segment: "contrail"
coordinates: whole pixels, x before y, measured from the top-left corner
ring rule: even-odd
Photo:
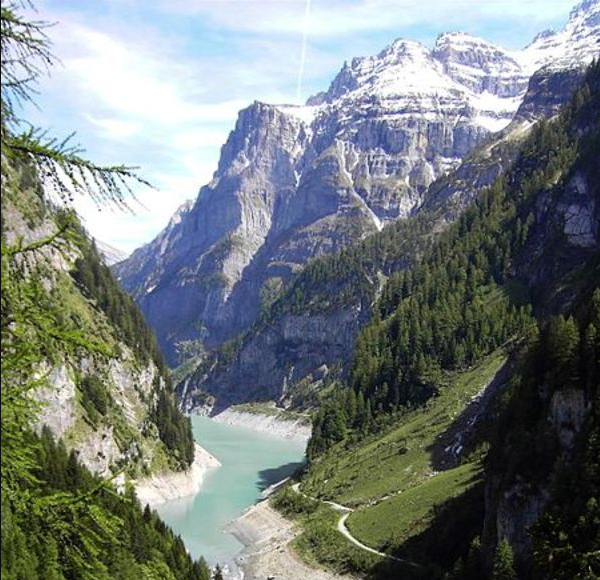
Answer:
[[[304,16],[302,44],[299,69],[298,74],[296,92],[296,100],[300,105],[303,78],[305,69],[306,53],[309,28],[309,23],[311,7],[311,0],[306,0],[305,12]]]

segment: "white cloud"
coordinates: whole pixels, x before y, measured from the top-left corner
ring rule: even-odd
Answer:
[[[88,113],[85,118],[100,130],[102,136],[107,139],[124,140],[140,133],[142,127],[137,123],[125,120],[112,118],[98,118]]]
[[[171,143],[173,147],[179,150],[195,150],[208,147],[211,148],[219,147],[224,144],[228,134],[228,131],[210,130],[204,130],[200,131],[192,130],[185,130],[180,133],[175,135]]]
[[[62,58],[65,71],[83,93],[91,95],[110,110],[134,119],[138,118],[150,121],[155,124],[189,123],[199,121],[229,121],[246,102],[237,99],[216,103],[197,103],[186,97],[185,88],[190,75],[171,61],[151,52],[145,52],[138,47],[130,45],[108,34],[102,33],[80,25],[71,23],[65,30],[70,34],[69,40],[74,50]]]
[[[166,224],[172,214],[184,200],[195,197],[200,185],[210,180],[217,164],[219,147],[224,143],[240,109],[249,103],[245,99],[231,98],[216,102],[206,101],[216,95],[198,89],[198,81],[185,65],[131,37],[124,39],[110,33],[96,30],[64,15],[52,32],[56,53],[61,56],[62,65],[42,87],[46,105],[56,100],[61,108],[76,112],[82,122],[77,139],[83,141],[90,156],[102,163],[126,163],[140,166],[139,172],[155,186],[156,190],[134,187],[139,202],[131,201],[133,214],[109,207],[98,208],[89,198],[77,197],[74,205],[91,234],[128,252],[155,236]]]
[[[209,181],[214,166],[195,162],[195,173],[186,176],[158,175],[151,176],[158,189],[139,189],[136,193],[137,200],[130,200],[129,204],[133,212],[126,212],[110,206],[98,208],[88,197],[78,197],[75,201],[75,208],[82,217],[84,225],[95,237],[129,253],[152,238],[165,226],[178,207],[187,200],[195,198],[198,192],[199,184]]]

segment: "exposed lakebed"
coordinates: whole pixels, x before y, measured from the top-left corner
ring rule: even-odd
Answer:
[[[202,416],[193,416],[192,421],[194,435],[197,441],[220,461],[222,466],[207,472],[201,491],[195,496],[172,501],[159,505],[156,509],[162,517],[184,541],[187,548],[194,557],[204,556],[209,564],[230,563],[243,547],[232,535],[224,531],[224,527],[258,500],[262,491],[270,485],[292,474],[304,460],[305,441],[286,439],[251,429],[217,422]]]

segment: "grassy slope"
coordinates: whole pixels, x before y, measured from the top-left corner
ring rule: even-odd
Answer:
[[[398,548],[407,540],[420,534],[433,519],[437,508],[450,499],[459,496],[479,481],[481,469],[479,462],[474,460],[445,471],[436,472],[435,451],[439,451],[441,434],[444,441],[453,433],[453,425],[476,395],[495,377],[506,362],[506,354],[499,349],[471,370],[453,375],[437,397],[431,400],[426,407],[412,411],[397,420],[396,424],[383,433],[372,436],[357,446],[346,449],[341,445],[336,446],[310,468],[302,484],[302,489],[307,495],[331,500],[354,507],[356,511],[347,519],[347,527],[356,538],[369,546],[391,553],[399,553]],[[323,505],[316,512],[299,518],[303,532],[294,542],[294,547],[309,564],[317,562],[337,571],[352,572],[372,572],[385,564],[378,556],[362,551],[348,542],[336,529],[340,514]]]
[[[436,397],[430,400],[425,407],[412,411],[403,417],[388,431],[370,438],[349,452],[337,446],[313,464],[303,483],[303,490],[310,495],[326,499],[332,499],[353,508],[377,501],[384,497],[410,488],[428,479],[436,469],[433,463],[432,456],[438,436],[447,431],[473,398],[498,372],[506,360],[505,354],[499,349],[472,369],[455,375]]]
[[[293,540],[292,547],[302,558],[308,564],[316,567],[320,565],[339,573],[352,573],[358,571],[370,570],[382,561],[381,557],[363,550],[348,541],[336,528],[341,514],[325,504],[321,504],[315,512],[310,514],[301,516],[298,520],[303,531],[300,535]]]
[[[465,464],[432,476],[421,483],[378,504],[357,510],[347,519],[347,526],[352,535],[364,543],[381,551],[397,548],[410,537],[423,531],[431,521],[437,508],[451,498],[458,496],[480,480],[481,469],[478,462]]]

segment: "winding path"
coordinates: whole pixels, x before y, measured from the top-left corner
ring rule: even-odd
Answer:
[[[304,493],[300,489],[300,483],[296,483],[291,486],[294,492],[314,501],[318,501],[332,507],[337,511],[341,513],[337,526],[338,531],[353,544],[366,551],[386,559],[414,566],[419,566],[416,563],[381,552],[362,543],[350,533],[346,525],[346,520],[354,510],[351,508],[335,502],[311,497]]]

